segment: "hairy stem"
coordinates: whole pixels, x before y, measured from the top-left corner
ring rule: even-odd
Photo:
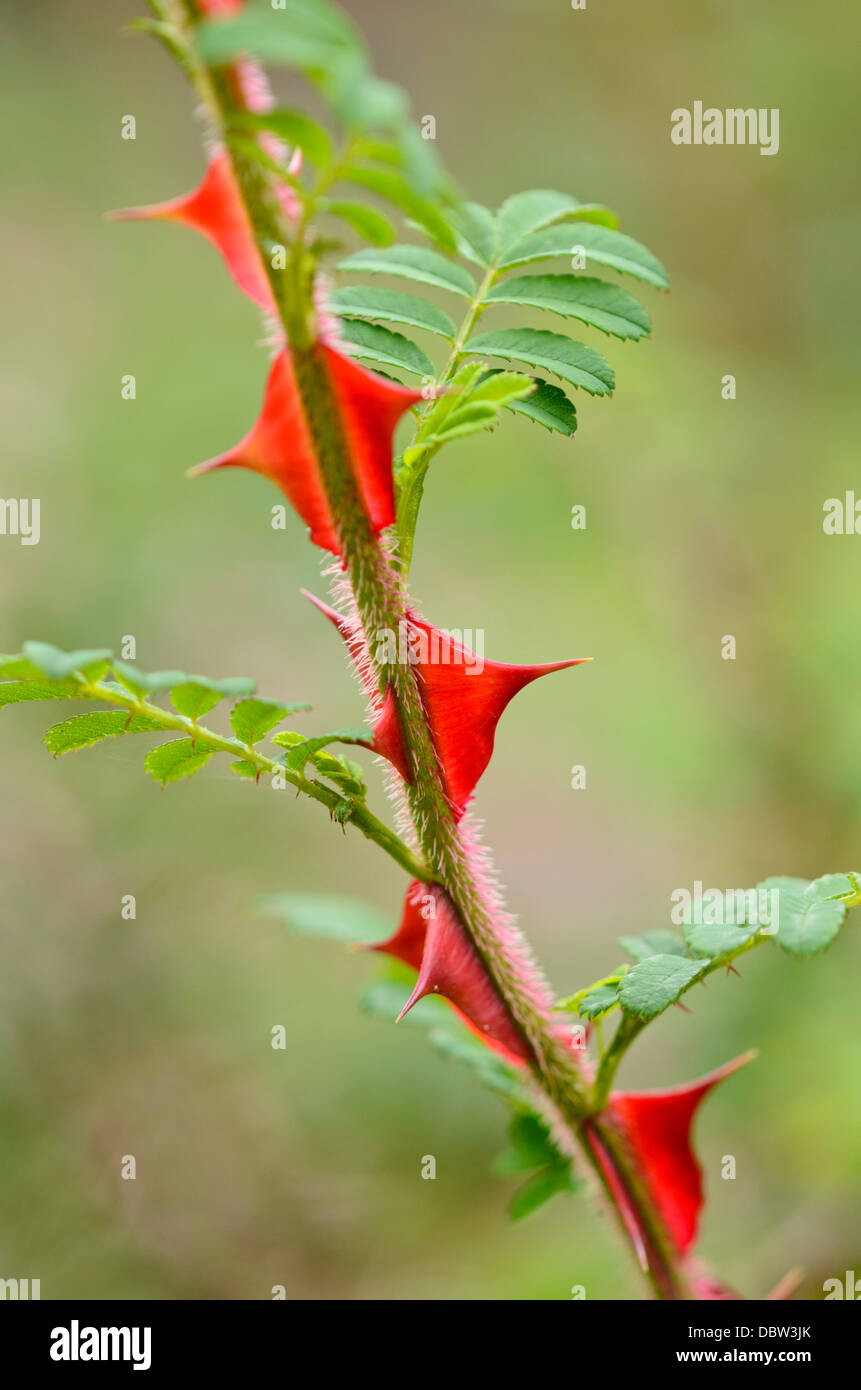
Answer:
[[[229,69],[212,73],[193,56],[187,65],[216,137],[226,145],[272,288],[291,354],[299,395],[332,515],[336,520],[340,551],[372,660],[376,633],[399,632],[410,614],[405,588],[388,551],[375,534],[364,509],[325,356],[319,350],[314,322],[312,255],[303,242],[304,220],[297,229],[287,226],[270,169],[261,161],[248,158],[229,137],[241,96]],[[582,1123],[591,1111],[583,1074],[549,1012],[528,982],[521,962],[515,961],[500,937],[451,807],[424,708],[417,672],[409,663],[375,667],[381,690],[387,683],[394,694],[405,751],[413,780],[407,790],[416,836],[426,862],[414,876],[445,888],[508,1010],[530,1044],[534,1057],[534,1077],[556,1115],[595,1168],[618,1214],[618,1200],[595,1156],[595,1141]],[[194,50],[191,22],[199,17],[195,0],[155,0],[156,8],[180,30],[192,55]],[[456,340],[446,374],[456,371],[465,343],[481,310],[482,287]],[[608,1134],[603,1147],[614,1147],[613,1162],[628,1190],[637,1187],[624,1149]],[[274,243],[289,247],[288,272],[274,270],[266,249]],[[679,1280],[663,1276],[651,1280],[661,1297],[678,1297]],[[651,1211],[648,1222],[658,1230],[658,1216]]]

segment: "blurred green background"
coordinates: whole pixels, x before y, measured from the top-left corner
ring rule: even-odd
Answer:
[[[822,534],[822,502],[857,486],[860,201],[854,184],[859,16],[842,4],[598,0],[576,13],[562,0],[438,0],[434,7],[352,0],[381,72],[410,88],[417,113],[436,116],[439,152],[468,195],[494,205],[519,188],[548,186],[609,203],[670,268],[672,296],[644,292],[655,336],[638,347],[586,334],[618,368],[613,402],[578,399],[580,432],[566,442],[522,421],[449,448],[432,472],[416,554],[414,589],[434,623],[485,628],[488,656],[523,662],[590,653],[595,663],[529,689],[508,710],[476,803],[512,902],[559,991],[570,992],[618,964],[616,936],[668,925],[670,891],[681,886],[744,887],[771,873],[808,875],[860,866],[861,539]],[[357,836],[332,829],[321,809],[239,783],[223,764],[164,794],[141,773],[142,747],[118,743],[53,764],[38,741],[55,710],[10,710],[1,722],[0,1276],[41,1278],[43,1297],[266,1298],[281,1283],[290,1298],[563,1299],[580,1283],[591,1299],[640,1297],[626,1254],[585,1200],[560,1198],[520,1225],[505,1220],[508,1186],[488,1171],[505,1138],[502,1108],[413,1031],[367,1018],[354,1002],[374,963],[298,937],[254,912],[258,893],[281,890],[353,892],[395,921],[405,885],[398,869]],[[297,596],[300,585],[326,592],[299,520],[274,533],[268,484],[240,471],[190,483],[183,470],[238,440],[257,413],[265,367],[256,312],[232,288],[214,251],[181,228],[105,224],[104,209],[171,197],[196,183],[203,163],[188,87],[153,41],[121,32],[140,7],[122,0],[4,3],[1,92],[6,135],[2,179],[4,495],[42,498],[41,544],[0,537],[1,649],[35,636],[65,646],[118,645],[133,633],[141,666],[256,676],[263,694],[313,701],[315,729],[360,722],[363,705],[332,630]],[[800,966],[770,948],[693,996],[694,1017],[670,1009],[624,1064],[627,1085],[678,1083],[756,1045],[760,1058],[710,1099],[697,1127],[709,1198],[699,1249],[731,1284],[759,1297],[793,1264],[806,1267],[805,1297],[821,1296],[822,1279],[861,1267],[861,1038],[858,1009],[861,939],[853,919],[828,955]],[[781,108],[780,151],[671,145],[669,113],[695,102]],[[571,504],[587,505],[588,530],[570,530]],[[573,763],[587,766],[587,791],[569,789]],[[137,1181],[120,1180],[121,1156],[137,1156]],[[420,1157],[436,1155],[437,1181],[420,1180]],[[120,400],[122,374],[136,374],[137,400]],[[723,374],[737,375],[738,400],[721,400]],[[737,1155],[737,1181],[719,1178],[725,1153]],[[121,920],[120,898],[136,895],[137,921]],[[737,660],[720,660],[723,634],[736,635]],[[137,116],[136,142],[119,138],[125,113]],[[287,1051],[269,1046],[276,1023],[287,1026]]]

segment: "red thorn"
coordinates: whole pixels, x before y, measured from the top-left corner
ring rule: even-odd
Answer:
[[[413,881],[408,890],[398,931],[389,941],[373,945],[371,949],[388,952],[420,972],[415,987],[397,1022],[425,995],[438,994],[446,998],[461,1016],[464,1023],[487,1045],[511,1062],[521,1064],[533,1061],[532,1050],[497,989],[482,959],[467,934],[449,898],[439,886]]]
[[[803,1282],[804,1274],[803,1270],[798,1267],[787,1272],[778,1283],[766,1297],[766,1301],[785,1301],[791,1299]]]
[[[220,148],[212,157],[200,186],[191,193],[163,203],[119,210],[109,214],[112,220],[172,220],[190,227],[204,235],[220,252],[232,277],[241,290],[263,309],[275,313],[276,306],[254,235],[226,151]]]
[[[254,427],[235,448],[190,470],[192,475],[225,466],[242,465],[267,477],[282,490],[310,529],[312,542],[336,555],[341,554],[337,531],[319,469],[315,444],[306,421],[289,351],[283,350],[275,357],[266,386],[262,411]],[[367,515],[376,533],[395,522],[395,509],[391,462],[392,433],[399,416],[422,395],[381,379],[320,341],[311,350],[321,368],[328,374],[349,448],[350,462]]]
[[[394,635],[398,648],[405,648],[420,682],[423,703],[448,794],[458,820],[462,815],[492,755],[496,726],[509,701],[526,686],[543,675],[592,660],[580,658],[539,665],[514,665],[484,660],[444,632],[411,615],[404,624],[404,632]],[[411,780],[393,696],[388,688],[375,725],[375,749],[390,760],[407,780]],[[305,594],[337,628],[361,670],[364,641],[353,625],[311,594]]]
[[[712,1088],[753,1058],[756,1053],[748,1052],[695,1082],[662,1091],[611,1094],[608,1113],[620,1126],[679,1252],[684,1253],[693,1242],[703,1201],[702,1174],[691,1147],[690,1132],[694,1115],[700,1103]]]

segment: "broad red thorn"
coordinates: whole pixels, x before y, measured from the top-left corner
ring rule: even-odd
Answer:
[[[233,449],[190,470],[193,474],[227,466],[243,466],[266,476],[282,490],[310,529],[312,542],[340,556],[337,531],[321,477],[314,444],[304,414],[289,350],[284,349],[274,359],[267,382],[261,415],[249,434]],[[392,470],[392,436],[396,423],[405,410],[422,399],[421,393],[389,382],[363,368],[325,343],[317,342],[311,350],[331,382],[349,452],[349,459],[365,512],[376,533],[395,522],[395,509]]]
[[[691,1285],[694,1296],[697,1301],[744,1301],[743,1296],[729,1286],[716,1279],[711,1275],[706,1273],[695,1276]]]
[[[242,10],[245,0],[198,0],[198,7],[205,16],[213,18],[235,16]]]
[[[410,614],[402,633],[392,637],[400,654],[417,672],[428,723],[448,794],[457,818],[462,816],[493,751],[496,726],[507,704],[521,689],[542,675],[592,660],[586,657],[538,665],[514,665],[484,660],[443,631]],[[388,688],[384,702],[376,707],[375,747],[409,782],[410,778],[395,702]],[[322,602],[306,594],[342,633],[355,661],[360,662],[365,647],[351,624]]]
[[[699,1215],[703,1204],[702,1173],[691,1147],[690,1131],[695,1112],[703,1099],[714,1086],[752,1059],[755,1053],[748,1052],[701,1079],[686,1085],[661,1091],[611,1094],[608,1112],[624,1134],[637,1165],[679,1253],[687,1252],[695,1239]]]
[[[441,887],[413,881],[408,890],[398,931],[388,942],[376,944],[371,948],[394,955],[419,972],[415,987],[398,1021],[422,998],[431,994],[440,994],[451,1003],[467,1025],[480,1039],[508,1060],[520,1064],[534,1060],[532,1050],[499,993],[480,955],[468,936],[450,899]]]
[[[111,220],[144,220],[159,219],[179,222],[200,232],[218,249],[238,287],[263,309],[275,313],[276,306],[255,239],[226,151],[220,149],[213,155],[201,185],[190,194],[162,203],[116,211],[110,214]]]

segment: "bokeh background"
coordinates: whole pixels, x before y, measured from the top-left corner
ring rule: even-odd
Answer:
[[[410,88],[417,113],[436,115],[439,151],[467,194],[494,206],[515,189],[546,186],[609,203],[670,268],[672,296],[643,291],[656,331],[642,346],[600,340],[619,373],[613,401],[578,400],[580,432],[565,442],[522,421],[447,449],[428,484],[414,586],[433,622],[486,629],[488,655],[519,662],[590,653],[594,664],[534,686],[509,709],[476,803],[511,899],[559,991],[570,992],[618,964],[617,935],[665,926],[676,886],[747,887],[771,872],[804,875],[861,867],[861,538],[823,535],[822,502],[858,485],[859,259],[857,16],[843,3],[612,0],[575,13],[563,0],[440,0],[433,6],[352,0],[381,72]],[[42,1297],[265,1298],[281,1283],[291,1298],[564,1299],[577,1282],[593,1297],[640,1297],[626,1254],[585,1200],[560,1198],[517,1226],[504,1219],[509,1186],[488,1171],[505,1138],[502,1107],[412,1031],[363,1016],[354,1002],[374,963],[288,933],[255,910],[261,892],[349,892],[395,921],[404,885],[398,870],[357,836],[332,829],[320,808],[238,782],[223,764],[164,794],[141,772],[142,746],[117,743],[52,764],[38,740],[57,712],[34,706],[1,718],[0,1276],[42,1278]],[[42,498],[40,546],[0,537],[1,649],[35,636],[64,646],[113,645],[133,633],[142,667],[256,675],[263,694],[313,701],[315,729],[359,722],[363,706],[334,634],[297,595],[301,585],[323,592],[317,556],[293,517],[286,533],[271,530],[268,485],[242,472],[189,483],[183,470],[241,437],[257,411],[265,367],[256,312],[232,288],[214,251],[181,228],[105,224],[104,209],[170,197],[194,185],[203,164],[189,90],[153,41],[121,32],[140,8],[123,0],[4,0],[2,57],[3,495]],[[697,1126],[709,1197],[700,1250],[743,1293],[760,1297],[791,1265],[805,1266],[804,1297],[821,1297],[822,1279],[861,1267],[861,939],[854,919],[825,957],[800,965],[769,948],[694,995],[694,1016],[671,1009],[624,1064],[628,1085],[677,1083],[756,1045],[760,1058],[710,1099]],[[668,113],[694,102],[781,108],[780,151],[671,145]],[[585,503],[589,529],[571,532],[570,507]],[[573,763],[587,766],[587,791],[569,789]],[[120,1180],[121,1155],[137,1156],[137,1181]],[[120,400],[122,374],[136,374],[137,400]],[[738,377],[737,401],[720,399],[724,373]],[[137,921],[121,920],[120,897],[136,895]],[[137,116],[137,141],[119,139],[125,113]],[[437,1181],[419,1179],[425,1153],[437,1157]],[[725,1153],[737,1156],[737,1180],[719,1178]],[[720,660],[725,633],[737,637],[737,660]],[[287,1026],[287,1051],[269,1046],[276,1023]]]

